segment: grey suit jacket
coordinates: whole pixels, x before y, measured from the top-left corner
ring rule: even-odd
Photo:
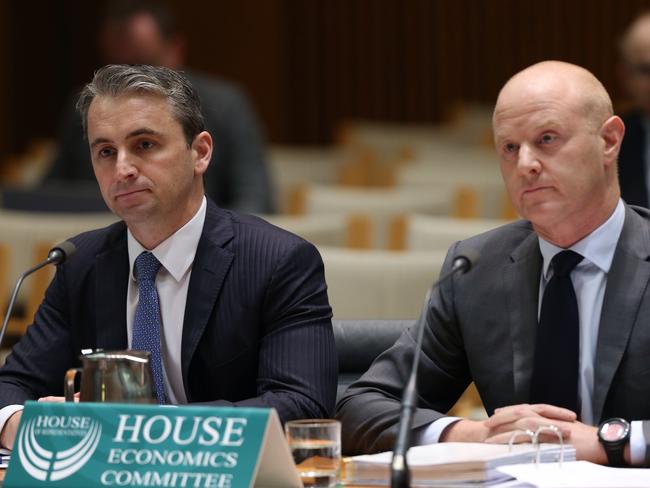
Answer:
[[[422,355],[420,360],[418,408],[414,416],[413,429],[422,428],[442,416],[449,410],[471,381],[475,382],[488,413],[499,407],[528,402],[535,349],[539,285],[542,260],[537,237],[528,221],[519,221],[455,244],[450,250],[441,273],[448,271],[454,258],[470,247],[480,252],[480,260],[469,273],[453,277],[434,292],[429,305]],[[599,420],[619,415],[629,420],[650,419],[650,297],[647,293],[650,280],[650,210],[626,206],[625,222],[608,277],[600,323],[594,369],[593,417]],[[336,416],[343,422],[343,448],[345,453],[371,452],[391,449],[397,429],[401,394],[409,373],[414,347],[415,330],[406,330],[395,344],[375,361],[367,373],[350,387],[339,403]]]

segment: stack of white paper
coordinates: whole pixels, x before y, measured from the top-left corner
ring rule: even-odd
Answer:
[[[646,488],[650,487],[650,469],[624,468],[613,468],[599,465],[584,461],[575,461],[561,464],[555,463],[541,464],[537,466],[533,464],[521,464],[498,467],[499,472],[517,479],[519,484],[510,486],[517,486],[547,488]]]
[[[512,475],[496,470],[502,465],[534,462],[537,448],[530,444],[522,444],[514,445],[511,450],[508,445],[477,443],[441,443],[414,447],[409,450],[408,461],[411,472],[412,486],[432,487],[437,486],[475,486],[488,485],[512,479]],[[393,452],[385,452],[380,454],[359,456],[348,458],[344,461],[345,471],[345,480],[346,484],[388,485],[390,477],[389,468]],[[540,462],[554,462],[559,460],[561,449],[559,444],[540,444]],[[564,460],[575,460],[575,450],[570,445],[564,448]]]

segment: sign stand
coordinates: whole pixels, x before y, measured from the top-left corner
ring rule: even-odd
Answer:
[[[250,487],[278,487],[301,488],[302,484],[296,470],[276,412],[271,409],[192,406],[164,408],[154,405],[97,403],[48,403],[26,402],[4,484],[5,488],[59,486],[68,488],[94,486],[142,486],[173,487],[188,486],[221,488]]]

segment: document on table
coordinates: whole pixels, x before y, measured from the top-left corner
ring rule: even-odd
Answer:
[[[499,466],[496,470],[515,478],[520,482],[519,486],[546,488],[648,488],[650,484],[650,469],[628,468],[615,468],[603,466],[584,461],[570,461],[561,463],[522,464]]]
[[[412,486],[434,487],[485,486],[511,479],[510,475],[497,471],[497,467],[506,464],[533,462],[539,452],[542,463],[557,461],[562,454],[565,460],[575,460],[575,448],[566,445],[563,450],[558,444],[543,444],[536,446],[529,444],[516,444],[511,449],[508,445],[477,443],[455,443],[451,442],[412,447],[408,453],[408,461],[411,471]],[[357,456],[344,459],[345,482],[349,484],[368,485],[390,485],[390,467],[392,451],[377,454]]]

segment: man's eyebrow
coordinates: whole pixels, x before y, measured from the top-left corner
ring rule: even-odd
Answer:
[[[159,136],[163,135],[159,132],[155,130],[150,128],[144,127],[145,128],[140,128],[133,131],[127,134],[126,139],[130,138],[135,137],[142,135],[150,135]]]
[[[99,137],[101,138],[96,138],[95,141],[94,139],[90,145],[90,147],[94,147],[100,144],[113,142],[109,139]]]
[[[549,117],[541,119],[538,123],[536,123],[534,127],[538,130],[543,130],[541,129],[549,128],[554,129],[562,126],[562,121],[555,117]]]
[[[155,130],[150,128],[144,127],[145,128],[140,128],[133,131],[127,134],[126,139],[137,137],[142,135],[146,135],[161,136],[162,134]],[[108,143],[114,142],[111,139],[99,137],[94,140],[90,145],[90,147],[94,147],[99,144]]]
[[[529,123],[530,130],[536,132],[546,130],[558,130],[562,128],[562,120],[556,117],[546,117],[536,121]],[[508,138],[509,133],[508,129],[504,130],[493,129],[494,131],[494,136],[495,140],[506,139]]]

